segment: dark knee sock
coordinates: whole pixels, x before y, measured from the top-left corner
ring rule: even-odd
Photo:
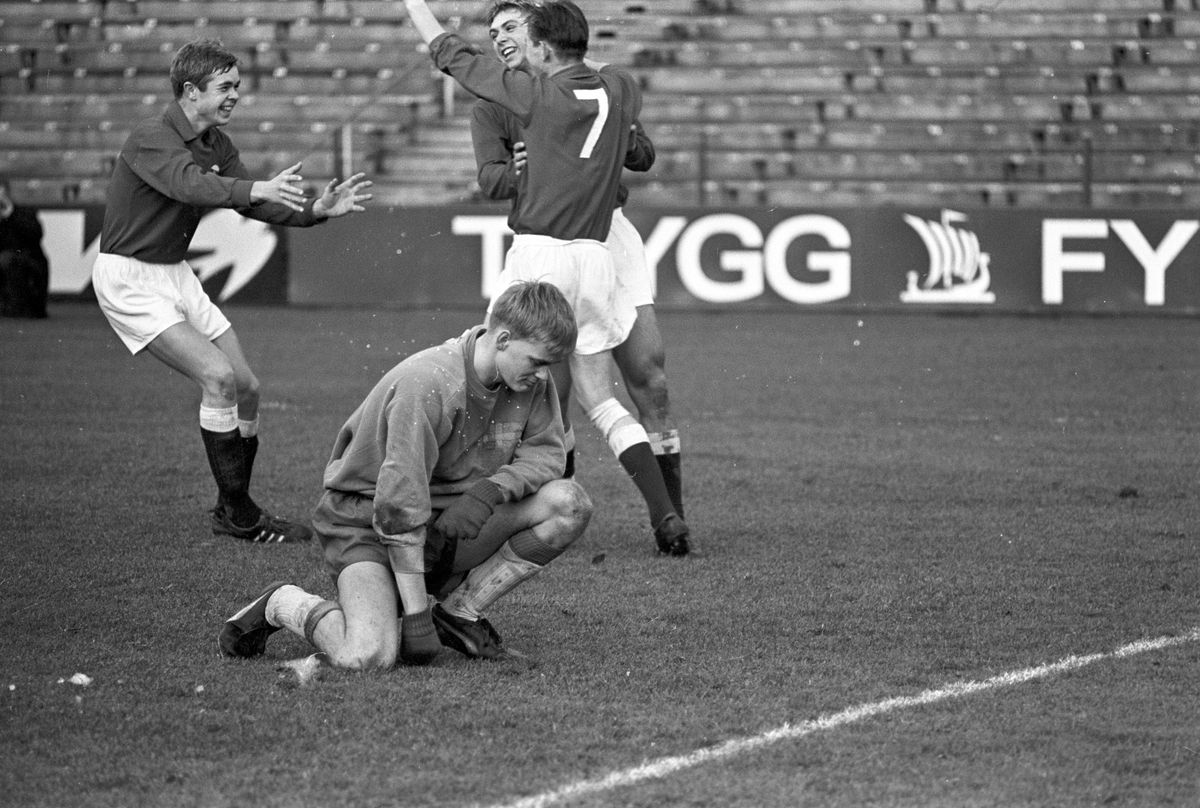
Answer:
[[[672,429],[647,434],[671,499],[676,511],[682,519],[684,514],[683,502],[681,462],[681,443],[678,430]]]
[[[676,511],[681,518],[684,514],[682,496],[681,455],[677,453],[655,455],[666,488]]]
[[[245,526],[254,524],[261,512],[249,495],[249,471],[246,461],[246,450],[243,444],[243,439],[236,429],[228,432],[215,432],[202,427],[201,431],[206,453],[219,493],[218,504],[224,506],[235,524]]]
[[[242,436],[241,438],[243,453],[243,462],[246,485],[248,494],[252,478],[255,459],[259,448],[259,440],[256,434],[249,437]]]
[[[618,457],[619,461],[633,480],[647,504],[652,527],[656,527],[668,516],[676,513],[662,474],[649,443],[640,442],[628,448]]]
[[[540,566],[545,566],[561,554],[566,549],[547,544],[537,537],[532,529],[525,529],[515,534],[509,539],[509,543],[517,556]]]
[[[245,473],[248,487],[252,476],[253,468],[259,445],[259,440],[256,434],[252,437],[241,437],[244,456]]]

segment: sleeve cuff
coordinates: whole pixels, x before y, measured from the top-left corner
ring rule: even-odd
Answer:
[[[380,539],[387,548],[390,565],[394,573],[413,574],[423,574],[425,570],[424,550],[426,539],[426,528],[422,525],[416,529],[396,534],[381,534]]]
[[[444,70],[442,50],[447,41],[450,36],[448,32],[444,32],[433,39],[429,44],[429,51],[436,67],[440,70]]]
[[[476,483],[466,492],[493,507],[501,504],[504,500],[504,493],[500,487],[493,481],[489,478],[485,478]]]
[[[405,545],[387,544],[389,562],[394,573],[407,574],[425,574],[424,549],[422,545]]]
[[[234,207],[249,207],[252,205],[251,198],[251,192],[253,181],[239,179],[234,182],[231,193],[232,202]]]

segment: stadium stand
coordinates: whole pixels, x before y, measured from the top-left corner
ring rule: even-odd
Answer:
[[[1200,172],[1195,155],[1200,138],[1200,2],[1191,0],[861,0],[581,0],[593,26],[592,58],[623,66],[638,76],[646,95],[642,120],[659,148],[659,163],[645,175],[627,175],[638,203],[748,205],[1195,205],[1200,198]],[[390,0],[0,0],[0,153],[23,198],[40,203],[101,200],[112,158],[134,121],[158,111],[169,98],[166,70],[175,48],[197,36],[216,36],[242,56],[243,98],[232,128],[252,170],[271,171],[303,157],[313,182],[353,169],[370,173],[383,204],[439,204],[477,199],[467,118],[472,100],[433,71],[417,37]],[[474,41],[487,41],[483,0],[437,8]]]

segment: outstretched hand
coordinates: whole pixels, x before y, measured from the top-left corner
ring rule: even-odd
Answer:
[[[269,180],[254,182],[251,191],[251,200],[257,202],[264,201],[278,203],[297,211],[303,211],[303,207],[306,197],[302,186],[303,178],[299,173],[302,163],[298,162],[282,171],[274,177]]]
[[[336,179],[329,181],[319,199],[314,203],[313,212],[318,218],[336,218],[352,212],[361,212],[365,210],[361,203],[372,199],[372,194],[365,192],[374,183],[364,179],[365,173],[357,173],[338,185]]]

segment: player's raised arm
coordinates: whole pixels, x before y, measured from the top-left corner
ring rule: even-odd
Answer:
[[[404,0],[405,7],[415,28],[426,44],[430,43],[440,35],[447,32],[424,0]]]

